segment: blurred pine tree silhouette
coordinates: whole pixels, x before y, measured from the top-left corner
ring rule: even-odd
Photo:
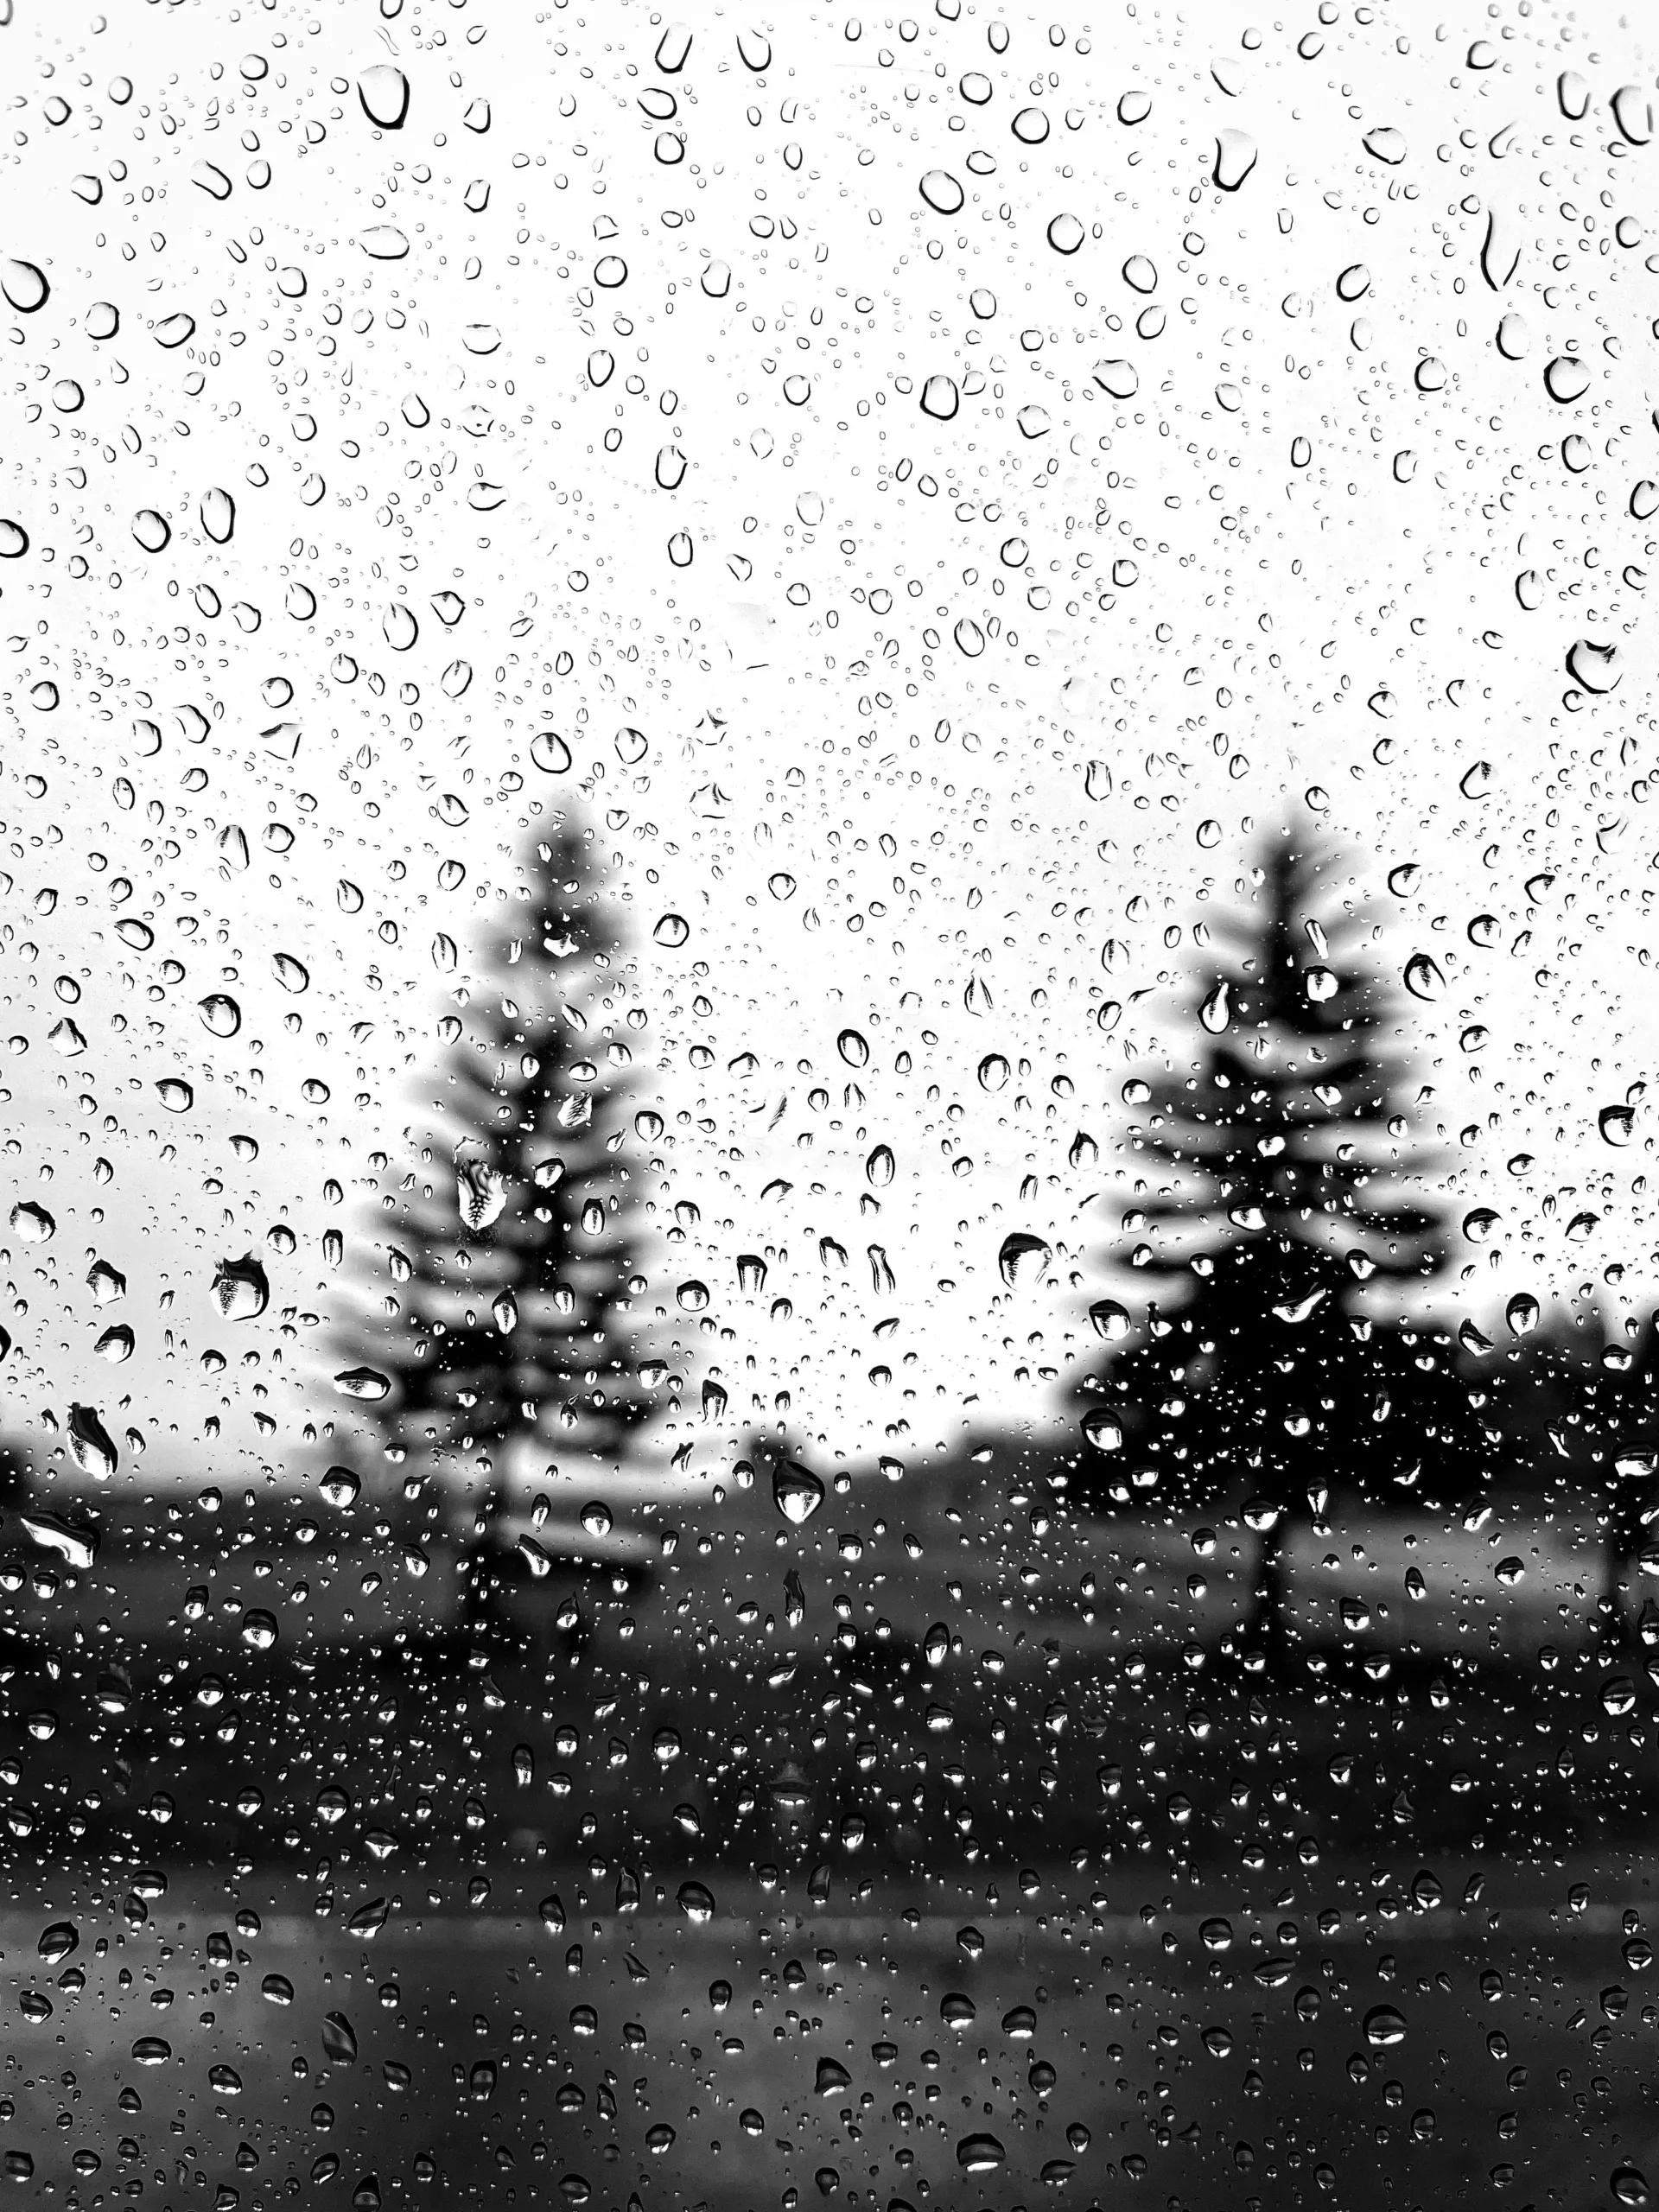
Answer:
[[[386,1448],[403,1456],[407,1477],[427,1475],[475,1499],[470,1611],[477,1618],[509,1485],[525,1459],[561,1451],[615,1465],[652,1409],[632,1301],[642,1291],[630,1189],[627,1070],[641,1021],[626,1007],[626,961],[588,840],[567,827],[537,849],[534,896],[503,947],[488,988],[474,992],[465,1027],[453,1016],[442,1026],[452,1046],[430,1146],[429,1180],[390,1230],[385,1303],[350,1348],[392,1378],[394,1389],[372,1413]]]
[[[1306,836],[1286,829],[1264,849],[1242,911],[1211,918],[1215,963],[1199,977],[1196,1008],[1204,1044],[1186,1065],[1125,1090],[1141,1110],[1128,1134],[1143,1169],[1128,1217],[1141,1237],[1123,1258],[1168,1297],[1150,1302],[1141,1325],[1116,1300],[1097,1300],[1090,1319],[1114,1351],[1076,1394],[1087,1450],[1073,1491],[1085,1508],[1198,1509],[1238,1500],[1262,1541],[1251,1637],[1269,1653],[1283,1649],[1284,1541],[1297,1520],[1319,1519],[1331,1496],[1385,1496],[1401,1484],[1435,1500],[1475,1488],[1485,1440],[1445,1333],[1379,1312],[1379,1292],[1433,1281],[1447,1262],[1441,1211],[1388,1194],[1388,1184],[1422,1163],[1408,1142],[1397,1019],[1382,987],[1359,963],[1355,941],[1369,931],[1332,880],[1335,862]]]

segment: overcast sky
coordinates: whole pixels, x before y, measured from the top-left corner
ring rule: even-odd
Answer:
[[[49,1243],[10,1243],[13,1421],[82,1399],[167,1442],[148,1464],[238,1482],[303,1452],[303,1424],[337,1415],[319,1325],[377,1238],[371,1152],[402,1166],[440,1060],[435,1025],[485,974],[544,808],[592,824],[629,925],[649,1029],[634,1087],[668,1122],[644,1185],[661,1230],[686,1200],[700,1217],[651,1270],[689,1374],[721,1368],[736,1421],[787,1389],[798,1425],[836,1455],[930,1452],[972,1425],[1042,1416],[1131,1189],[1120,1086],[1145,1055],[1190,1058],[1191,931],[1292,810],[1325,823],[1389,977],[1429,953],[1444,993],[1400,1003],[1422,1136],[1447,1142],[1453,1223],[1483,1205],[1501,1217],[1441,1305],[1489,1324],[1517,1287],[1559,1301],[1592,1282],[1616,1319],[1654,1296],[1650,1104],[1615,1149],[1598,1118],[1651,1079],[1649,508],[1659,504],[1647,318],[1659,240],[1647,49],[1610,9],[1485,10],[1475,48],[1416,5],[1246,17],[1231,2],[1126,16],[931,5],[912,20],[686,10],[690,46],[649,10],[353,5],[19,10],[10,29],[7,339],[0,507],[29,543],[3,563],[6,1007],[15,1194],[55,1217]],[[233,1326],[207,1300],[214,1262],[253,1247],[270,1267],[271,1313]],[[1014,1229],[1052,1243],[1047,1275],[1008,1290],[995,1256]],[[83,1282],[93,1251],[129,1273],[125,1304],[96,1310]],[[774,1249],[765,1295],[739,1294],[737,1252]],[[123,1368],[92,1351],[113,1319],[137,1338]],[[709,1338],[674,1294],[694,1278],[710,1286]],[[234,1037],[206,1026],[210,992],[238,1001]],[[729,1440],[698,1428],[696,1468],[716,1466]],[[346,1231],[347,1268],[321,1263],[327,1228]],[[272,973],[279,952],[309,973],[297,996]]]

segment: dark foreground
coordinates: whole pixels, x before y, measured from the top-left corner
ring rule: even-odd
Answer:
[[[1645,1988],[1650,1873],[1628,1859],[1521,1870],[1490,1851],[1421,1866],[1391,1851],[1305,1875],[1179,1885],[1145,1858],[1118,1869],[1007,1868],[946,1880],[880,1878],[857,1911],[812,1906],[804,1882],[771,1891],[712,1872],[713,1917],[699,1923],[648,1878],[640,1908],[620,1912],[578,1867],[537,1871],[522,1896],[466,1908],[464,1877],[410,1888],[372,1936],[348,1932],[349,1898],[320,1918],[296,1885],[173,1883],[147,1898],[90,1876],[15,1892],[1,1924],[8,2059],[2,2137],[21,2201],[172,2205],[467,2203],[728,2208],[1143,2204],[1204,2212],[1329,2202],[1358,2212],[1476,2202],[1592,2208],[1649,2202],[1643,2169],[1659,2177],[1653,2008]],[[567,1924],[552,1931],[535,1905],[556,1887]]]

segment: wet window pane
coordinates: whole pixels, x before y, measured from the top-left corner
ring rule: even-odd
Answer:
[[[911,16],[398,0],[63,10],[0,0],[10,87],[0,461],[0,1095],[8,1171],[0,1327],[0,2158],[52,2203],[654,2208],[1236,2208],[1651,2202],[1651,1741],[1659,1673],[1648,582],[1656,560],[1654,54],[1638,11],[1507,3],[1440,24],[1376,4],[1050,14],[923,0]]]

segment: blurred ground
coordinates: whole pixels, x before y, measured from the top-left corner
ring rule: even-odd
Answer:
[[[442,2203],[765,2207],[819,2203],[1010,2207],[1047,2200],[1213,2209],[1332,2203],[1365,2212],[1484,2200],[1582,2208],[1647,2201],[1621,2169],[1659,2167],[1651,2008],[1624,1916],[1651,1914],[1649,1871],[1606,1858],[1535,1871],[1470,1857],[1418,1868],[1407,1855],[1288,1882],[1185,1885],[1155,1872],[1051,1869],[965,1882],[883,1883],[856,1915],[714,1875],[715,1916],[700,1927],[651,1887],[637,1913],[583,1901],[577,1869],[560,1881],[569,1924],[556,1934],[519,1898],[472,1913],[411,1897],[367,1941],[254,1883],[170,1887],[142,1930],[125,1928],[117,1885],[60,1883],[0,1918],[10,2056],[2,2135],[13,2175],[73,2206],[142,2193],[147,2202]],[[68,1920],[79,1941],[70,1967],[50,1968],[36,1955],[47,1925]]]
[[[1286,1668],[1253,1667],[1236,1632],[1252,1575],[1248,1535],[1144,1524],[1052,1528],[941,1499],[902,1522],[880,1495],[779,1537],[769,1499],[646,1523],[652,1545],[513,1584],[489,1638],[456,1633],[454,1597],[413,1620],[383,1601],[402,1564],[334,1531],[299,1565],[276,1537],[162,1548],[137,1527],[86,1569],[22,1579],[1,1662],[0,1800],[11,1879],[0,1936],[10,2059],[0,2143],[34,2199],[268,2207],[296,2195],[368,2212],[395,2201],[743,2208],[838,2203],[1007,2209],[1048,2199],[1230,2212],[1316,2202],[1380,2212],[1479,2197],[1583,2209],[1648,2201],[1624,2167],[1659,2169],[1648,1972],[1659,1699],[1646,1650],[1599,1608],[1602,1560],[1587,1527],[1336,1525],[1297,1541]]]

